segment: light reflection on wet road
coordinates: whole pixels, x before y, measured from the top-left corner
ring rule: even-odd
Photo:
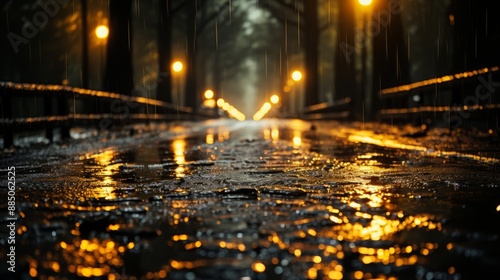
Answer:
[[[55,279],[50,276],[116,279],[478,279],[500,274],[500,234],[496,228],[500,221],[499,140],[495,135],[450,135],[438,130],[430,130],[423,134],[420,128],[398,128],[381,125],[350,125],[327,122],[314,124],[298,121],[236,122],[222,120],[194,125],[188,123],[124,139],[108,138],[97,143],[80,142],[4,155],[2,166],[17,165],[17,200],[20,219],[18,223],[18,267],[24,278]],[[6,193],[2,189],[2,209],[6,209]],[[2,272],[6,271],[6,263],[1,263]],[[7,253],[2,245],[0,256]]]

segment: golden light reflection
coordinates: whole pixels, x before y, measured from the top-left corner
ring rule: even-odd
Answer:
[[[272,128],[271,133],[271,139],[274,141],[278,141],[279,139],[279,130],[276,128]]]
[[[263,133],[264,135],[264,139],[266,140],[270,140],[271,138],[270,130],[268,129],[264,129]]]
[[[107,150],[97,154],[84,156],[84,158],[89,159],[93,159],[101,168],[93,173],[102,179],[102,183],[100,187],[94,189],[94,196],[100,198],[108,199],[112,199],[116,198],[114,191],[116,182],[112,175],[117,174],[122,163],[113,163],[113,159],[117,156],[117,152],[113,150]]]
[[[176,176],[179,177],[183,177],[186,175],[185,172],[186,171],[185,166],[186,161],[185,158],[185,151],[187,143],[184,139],[176,139],[178,140],[174,140],[172,144],[172,148],[174,153],[174,160],[178,165],[178,166],[175,170]]]
[[[350,129],[342,129],[338,131],[331,130],[333,134],[339,137],[346,138],[350,141],[356,143],[362,143],[395,149],[411,150],[425,153],[426,155],[436,157],[456,157],[484,162],[487,163],[498,163],[500,160],[495,158],[452,151],[434,150],[418,144],[415,139],[397,139],[395,135],[382,134],[376,133],[374,131]],[[371,169],[374,167],[370,167],[367,169]],[[370,166],[369,164],[364,166]]]
[[[68,264],[66,268],[61,268],[60,264],[56,262],[51,262],[44,265],[47,268],[51,269],[55,272],[58,272],[62,269],[67,269],[68,272],[75,274],[81,277],[100,277],[109,274],[112,268],[123,266],[123,261],[121,257],[127,249],[133,248],[133,244],[121,245],[109,239],[100,240],[96,238],[92,239],[88,239],[76,240],[72,243],[67,243],[63,241],[59,242],[59,247],[62,251],[62,255],[65,261]],[[30,275],[37,275],[36,271],[30,271]]]
[[[252,270],[253,270],[258,273],[263,273],[266,269],[266,267],[262,262],[258,261],[252,264]]]
[[[206,143],[209,144],[214,144],[214,134],[212,133],[207,133],[206,138]]]
[[[294,148],[298,148],[302,145],[302,141],[301,132],[299,131],[294,131],[293,134],[293,140],[292,138],[293,146]]]

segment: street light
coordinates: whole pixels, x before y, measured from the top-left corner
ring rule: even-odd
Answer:
[[[291,76],[294,81],[297,82],[301,80],[303,76],[301,72],[298,70],[294,70],[296,71],[292,72]]]
[[[214,97],[214,92],[211,90],[209,89],[205,91],[204,94],[205,99],[213,99]]]
[[[272,104],[276,104],[278,103],[280,99],[278,95],[275,94],[271,96],[270,100]]]
[[[361,4],[363,6],[368,6],[372,4],[372,0],[358,0],[359,4]]]
[[[100,49],[100,54],[101,58],[100,59],[100,63],[101,75],[104,75],[105,68],[104,57],[106,41],[109,35],[109,28],[105,25],[98,25],[95,29],[95,34],[96,36],[99,40]]]
[[[174,72],[174,81],[175,95],[175,101],[174,101],[178,106],[180,101],[181,95],[181,84],[182,80],[181,73],[183,69],[183,64],[181,61],[177,60],[172,63],[171,67],[173,72]]]
[[[183,69],[183,63],[179,61],[174,61],[176,62],[172,63],[172,70],[177,73],[180,73]]]
[[[106,39],[108,37],[109,33],[109,28],[107,26],[103,25],[100,25],[96,27],[95,32],[96,37],[100,39]]]

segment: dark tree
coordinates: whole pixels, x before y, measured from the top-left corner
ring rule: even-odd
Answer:
[[[196,81],[196,63],[195,65],[196,57],[196,42],[197,38],[196,34],[197,14],[196,0],[187,0],[186,35],[187,44],[186,65],[185,73],[186,77],[186,84],[185,88],[186,92],[185,97],[185,106],[193,108],[197,108],[198,100],[197,88]]]
[[[339,12],[338,43],[339,48],[336,53],[335,64],[335,91],[338,95],[338,98],[351,97],[353,90],[357,88],[355,77],[354,58],[354,38],[355,32],[354,28],[355,24],[354,17],[354,1],[339,1]]]
[[[451,5],[450,16],[450,22],[454,29],[454,72],[459,72],[476,69],[484,67],[498,66],[500,63],[500,35],[498,31],[500,27],[500,18],[499,11],[496,7],[496,1],[453,0]]]
[[[109,33],[107,49],[107,54],[105,78],[105,90],[127,95],[131,95],[133,87],[132,58],[131,57],[131,38],[132,34],[130,25],[131,19],[131,15],[130,17],[132,0],[110,0],[110,12]]]
[[[396,11],[389,12],[390,0],[385,0],[377,3],[378,4],[375,8],[373,16],[374,21],[380,28],[378,33],[374,38],[373,43],[374,47],[373,76],[374,80],[373,93],[373,108],[377,109],[380,108],[380,100],[378,92],[381,89],[397,86],[410,82],[409,71],[409,65],[407,49],[405,42],[405,37],[402,24],[401,13]],[[373,114],[377,110],[371,110]],[[376,118],[372,115],[368,118]]]
[[[319,103],[319,82],[318,61],[319,55],[318,51],[319,43],[319,33],[320,33],[318,21],[318,5],[317,0],[308,0],[303,2],[304,7],[303,11],[304,23],[304,27],[302,32],[304,37],[304,42],[305,48],[304,53],[305,75],[305,107]]]
[[[285,0],[270,1],[266,0],[259,0],[259,4],[266,8],[279,20],[287,25],[294,26],[299,25],[301,41],[304,45],[304,57],[305,73],[304,77],[305,91],[305,107],[319,103],[319,75],[318,69],[319,49],[319,36],[322,29],[319,25],[318,14],[318,0],[308,0],[302,1],[302,5]]]
[[[160,76],[158,80],[159,82],[157,90],[157,99],[164,101],[168,103],[172,103],[171,87],[172,83],[172,77],[170,74],[171,48],[172,17],[170,9],[171,9],[170,2],[169,0],[160,0],[160,20],[158,44],[159,60],[159,74]]]

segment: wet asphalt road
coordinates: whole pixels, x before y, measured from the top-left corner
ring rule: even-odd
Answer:
[[[185,122],[156,127],[152,130],[141,127],[134,128],[134,135],[125,137],[115,132],[75,131],[73,141],[51,145],[37,144],[3,152],[0,164],[2,172],[0,197],[2,212],[1,278],[24,279],[395,279],[498,279],[500,275],[500,162],[500,141],[496,132],[476,133],[373,124],[312,123],[295,120],[266,120],[258,123],[217,120],[197,124]],[[8,271],[8,193],[7,169],[10,165],[15,167],[16,274]]]

